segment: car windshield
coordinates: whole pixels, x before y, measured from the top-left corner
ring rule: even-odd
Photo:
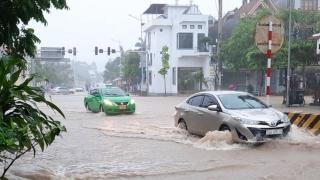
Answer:
[[[229,94],[225,94],[223,95],[218,95],[218,97],[220,100],[223,106],[227,109],[257,109],[268,108],[268,106],[260,100],[257,98],[249,95]]]
[[[119,88],[114,88],[110,89],[102,89],[101,92],[103,96],[125,96],[125,95],[124,91]]]

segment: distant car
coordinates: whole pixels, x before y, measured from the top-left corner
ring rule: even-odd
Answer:
[[[77,86],[75,89],[76,92],[84,92],[85,91],[85,87],[83,86]]]
[[[50,94],[54,95],[59,94],[64,94],[64,95],[68,94],[72,94],[75,92],[65,87],[56,87],[50,90]]]
[[[98,87],[91,89],[88,95],[84,97],[84,105],[86,109],[94,112],[104,112],[107,114],[120,114],[124,113],[133,114],[135,111],[136,106],[134,100],[120,88],[111,86],[107,86],[103,87]]]
[[[286,136],[291,129],[291,125],[290,120],[287,115],[277,110],[270,107],[254,96],[246,92],[232,91],[212,91],[208,92],[202,92],[194,94],[175,107],[176,110],[174,116],[175,125],[194,134],[204,135],[210,131],[230,131],[235,142],[251,142],[264,141],[270,138],[281,138]]]

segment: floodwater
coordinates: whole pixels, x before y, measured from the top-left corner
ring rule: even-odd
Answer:
[[[230,133],[226,132],[209,131],[205,137],[194,136],[185,131],[175,127],[173,118],[174,106],[182,101],[185,97],[134,97],[137,107],[136,113],[132,115],[107,116],[103,113],[92,113],[85,110],[83,103],[84,93],[77,93],[73,95],[60,95],[52,96],[52,100],[61,108],[66,116],[66,120],[41,104],[42,109],[67,127],[68,132],[62,134],[61,138],[57,137],[54,143],[42,152],[38,150],[35,158],[31,152],[18,160],[10,170],[7,177],[11,179],[74,180],[86,179],[90,180],[103,179],[193,179],[225,179],[290,180],[301,179],[318,180],[320,175],[320,138],[307,135],[294,126],[292,131],[287,138],[280,140],[274,140],[260,144],[240,144],[232,142]]]

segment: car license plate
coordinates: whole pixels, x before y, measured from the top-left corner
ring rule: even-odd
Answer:
[[[126,109],[126,106],[125,105],[121,105],[120,104],[119,109],[123,109],[121,110]]]
[[[283,129],[274,129],[270,130],[266,130],[266,135],[274,135],[283,134]]]

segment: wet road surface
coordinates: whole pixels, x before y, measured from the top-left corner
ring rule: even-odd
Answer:
[[[302,179],[319,180],[320,170],[320,138],[308,136],[295,127],[286,139],[276,140],[261,144],[237,144],[232,142],[230,134],[226,132],[210,132],[204,137],[194,136],[181,129],[174,127],[173,114],[175,105],[182,101],[186,97],[134,97],[137,108],[136,113],[132,115],[107,116],[103,113],[94,113],[86,111],[83,104],[84,93],[77,93],[73,95],[52,95],[53,102],[66,114],[66,120],[45,106],[39,105],[43,110],[67,127],[67,133],[63,133],[61,138],[56,138],[55,142],[43,152],[38,151],[34,159],[31,152],[16,162],[11,169],[8,175],[8,179],[89,179],[197,179],[253,179],[262,180],[267,179],[286,180]]]

